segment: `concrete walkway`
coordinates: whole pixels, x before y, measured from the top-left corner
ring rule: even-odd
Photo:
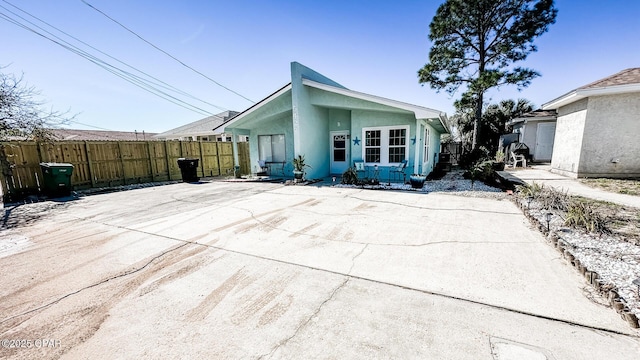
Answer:
[[[561,191],[567,192],[572,195],[576,195],[603,201],[615,203],[626,206],[640,208],[640,196],[635,196],[609,192],[582,184],[578,179],[571,178],[550,172],[550,165],[535,165],[526,169],[504,169],[507,173],[529,184],[537,183],[553,187]]]

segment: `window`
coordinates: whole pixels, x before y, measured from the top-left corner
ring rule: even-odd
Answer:
[[[407,138],[409,126],[393,126],[369,128],[363,128],[363,136],[364,140],[363,153],[363,157],[366,163],[371,163],[383,165],[397,164],[407,159],[408,149],[408,143]]]
[[[258,140],[259,160],[263,160],[267,162],[285,162],[285,147],[284,134],[280,134],[276,135],[262,135],[258,136]]]
[[[405,160],[406,144],[406,129],[390,129],[389,132],[389,163],[397,163],[401,162]]]
[[[381,130],[370,130],[365,132],[365,162],[370,163],[380,163],[381,147]]]

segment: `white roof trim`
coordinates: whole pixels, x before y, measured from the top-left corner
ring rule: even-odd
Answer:
[[[518,123],[523,122],[528,123],[526,122],[546,121],[550,121],[557,120],[557,116],[546,116],[542,117],[518,117],[511,120],[506,124],[512,125]]]
[[[640,92],[640,84],[628,84],[624,85],[610,86],[605,87],[581,89],[576,89],[549,102],[542,105],[542,110],[554,110],[587,97],[594,96],[612,95],[617,94],[635,92]]]
[[[307,79],[303,79],[302,82],[305,85],[327,91],[364,100],[374,102],[385,105],[413,112],[415,113],[417,119],[431,119],[440,118],[443,113],[437,110],[398,101],[373,95],[336,87],[320,83]]]
[[[163,134],[159,134],[153,136],[156,138],[172,138],[190,136],[211,136],[220,135],[224,133],[222,132],[215,132],[211,130],[211,131],[189,132],[179,133]]]
[[[212,130],[220,132],[226,132],[226,126],[230,125],[234,123],[255,111],[281,95],[292,88],[292,84],[290,83],[288,84],[269,96],[265,98],[248,109],[240,113],[231,119],[224,123],[212,129]]]

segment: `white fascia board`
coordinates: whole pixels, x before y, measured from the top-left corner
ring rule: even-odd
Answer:
[[[515,118],[506,123],[508,124],[506,125],[512,125],[523,122],[526,123],[530,122],[545,121],[550,121],[557,120],[557,116],[545,116],[543,117],[521,117]]]
[[[610,86],[606,87],[582,89],[574,90],[562,96],[542,105],[542,110],[556,110],[560,107],[564,106],[590,96],[600,96],[611,95],[634,92],[640,92],[640,84],[625,84],[627,85]]]
[[[306,79],[302,80],[303,85],[313,87],[322,90],[367,101],[369,101],[408,111],[414,112],[417,119],[431,119],[440,118],[442,112],[437,110],[398,101],[369,94],[358,92],[351,90],[340,88],[320,83]]]
[[[237,115],[228,121],[212,129],[214,131],[217,133],[222,133],[226,132],[226,127],[233,124],[267,104],[267,103],[283,94],[292,88],[292,84],[290,83],[277,91],[254,105],[246,110]]]

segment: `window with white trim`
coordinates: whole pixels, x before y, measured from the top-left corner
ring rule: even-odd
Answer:
[[[278,134],[276,135],[259,135],[258,140],[259,160],[263,160],[267,162],[285,162],[285,147],[284,134]]]
[[[364,141],[363,152],[363,156],[365,163],[369,164],[388,165],[397,164],[407,159],[408,149],[408,143],[407,138],[409,131],[409,125],[399,126],[371,127],[367,128],[363,128],[363,137]]]

